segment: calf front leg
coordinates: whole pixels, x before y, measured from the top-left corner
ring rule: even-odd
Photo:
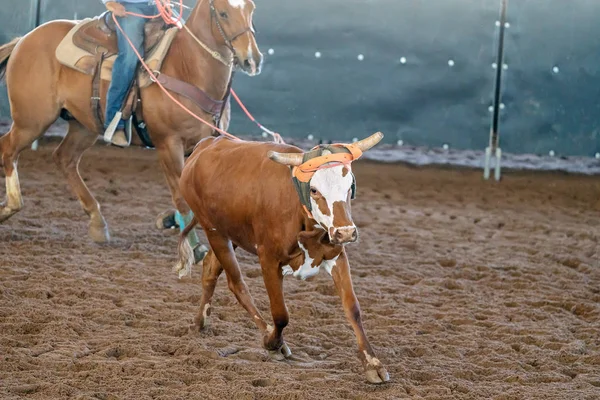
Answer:
[[[336,264],[331,273],[335,284],[342,301],[342,303],[346,316],[352,327],[358,342],[359,358],[364,366],[367,379],[370,383],[382,383],[389,380],[389,374],[383,365],[376,357],[366,336],[362,323],[360,306],[355,294],[352,283],[349,264],[345,250],[344,250],[337,259]]]
[[[280,361],[291,356],[291,351],[283,339],[283,330],[287,325],[289,321],[289,316],[287,308],[284,301],[283,290],[283,277],[279,261],[267,255],[259,253],[260,262],[264,281],[270,301],[270,305],[274,326],[268,326],[264,336],[264,346],[269,352],[269,356],[273,359]]]

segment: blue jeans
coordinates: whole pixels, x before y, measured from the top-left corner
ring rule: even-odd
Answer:
[[[111,83],[108,90],[105,118],[105,128],[107,128],[117,112],[120,111],[122,105],[129,88],[134,78],[138,62],[138,58],[125,37],[117,27],[117,35],[119,52],[113,67]],[[144,27],[147,20],[143,18],[134,16],[128,16],[124,17],[117,17],[117,20],[126,34],[142,57],[144,56]],[[149,16],[156,15],[158,12],[156,6],[143,3],[130,3],[124,2],[123,4],[128,11]],[[125,121],[120,120],[117,129],[123,129],[125,125]]]

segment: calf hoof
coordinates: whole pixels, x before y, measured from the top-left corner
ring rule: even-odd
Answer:
[[[198,322],[194,321],[194,323],[190,325],[189,326],[189,332],[195,334],[197,334],[203,331],[207,326],[208,325],[203,322]]]
[[[106,243],[110,241],[110,236],[107,225],[98,226],[90,224],[88,233],[92,240],[96,243]]]
[[[389,374],[385,368],[381,365],[376,366],[372,365],[368,365],[365,372],[368,382],[374,384],[381,384],[389,381]]]
[[[279,349],[275,350],[270,350],[268,351],[270,359],[277,361],[283,361],[288,358],[289,358],[293,355],[291,351],[286,343],[284,343]]]
[[[162,230],[173,229],[178,227],[175,218],[175,210],[168,210],[158,215],[155,222],[157,229]]]
[[[206,307],[203,313],[195,317],[193,321],[193,325],[190,326],[190,330],[192,330],[196,332],[199,332],[207,328],[209,325],[210,306]]]

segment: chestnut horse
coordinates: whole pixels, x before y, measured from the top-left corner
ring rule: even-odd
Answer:
[[[17,171],[17,163],[20,152],[42,136],[64,109],[75,118],[69,121],[67,134],[54,152],[54,158],[90,219],[89,233],[94,242],[105,242],[110,239],[107,224],[100,210],[100,206],[80,176],[78,166],[82,154],[96,142],[99,133],[90,103],[92,92],[92,77],[59,64],[55,56],[56,47],[75,25],[75,21],[55,20],[40,26],[26,35],[0,47],[0,79],[5,75],[13,123],[9,132],[0,138],[0,164],[4,169],[6,180],[6,200],[0,204],[0,222],[4,221],[23,208],[23,203]],[[214,99],[224,99],[233,69],[239,69],[251,76],[259,74],[263,59],[255,39],[252,21],[255,5],[252,0],[199,0],[191,12],[184,29],[178,32],[162,65],[161,72],[198,87]],[[150,137],[155,147],[172,196],[172,202],[179,213],[191,219],[190,210],[179,191],[179,180],[184,163],[184,153],[200,140],[213,134],[214,130],[191,116],[169,99],[155,83],[141,90],[142,110]],[[212,115],[206,113],[185,97],[172,94],[184,105],[206,121],[212,121]],[[226,108],[220,128],[228,129],[230,108]],[[102,82],[102,108],[104,109],[108,82]]]

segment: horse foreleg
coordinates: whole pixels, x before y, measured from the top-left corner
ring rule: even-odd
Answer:
[[[155,223],[156,227],[160,230],[171,229],[179,227],[181,231],[184,227],[180,223],[176,214],[176,210],[166,210],[157,216]],[[230,123],[231,117],[231,103],[227,102],[223,111],[219,124],[220,129],[227,131]]]
[[[53,153],[54,160],[65,176],[71,188],[78,198],[85,212],[90,216],[89,235],[95,242],[100,243],[107,242],[110,238],[106,222],[100,211],[100,205],[90,191],[81,177],[78,167],[82,154],[94,144],[97,139],[97,135],[90,132],[82,125],[79,122],[72,120],[69,124],[68,132],[60,144]]]
[[[156,145],[160,162],[172,196],[172,202],[176,209],[174,218],[181,231],[190,222],[193,216],[189,207],[181,194],[179,187],[179,181],[184,164],[184,147],[182,141],[177,139],[172,139]],[[195,261],[197,263],[203,259],[209,249],[201,245],[196,232],[193,229],[188,235],[188,239],[190,246],[194,249]],[[168,214],[162,213],[163,218]]]
[[[32,142],[44,133],[48,125],[39,125],[32,121],[30,127],[23,127],[13,122],[10,132],[0,138],[0,164],[4,169],[6,189],[6,197],[4,201],[0,203],[0,223],[5,221],[23,208],[23,202],[17,168],[18,157],[21,151],[30,146]]]

